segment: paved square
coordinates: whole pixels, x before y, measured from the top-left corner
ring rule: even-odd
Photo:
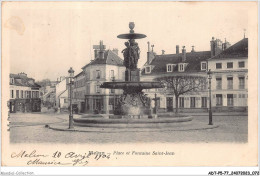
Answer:
[[[149,128],[144,131],[142,128],[136,128],[136,131],[116,132],[116,127],[114,132],[110,133],[100,132],[84,132],[62,131],[56,131],[45,127],[46,123],[50,125],[68,122],[68,114],[43,113],[39,114],[25,114],[22,113],[18,114],[11,114],[10,119],[10,139],[11,143],[105,143],[148,142],[174,143],[179,142],[203,142],[207,143],[212,142],[226,142],[245,143],[248,139],[248,119],[247,114],[240,114],[236,113],[228,114],[213,114],[213,120],[214,124],[219,126],[218,128],[202,130],[176,131],[166,131],[162,128],[158,131],[149,130]],[[190,122],[186,122],[191,124],[202,123],[208,124],[208,117],[206,113],[199,114],[194,114],[194,119]],[[84,128],[94,128],[92,127],[81,127]]]

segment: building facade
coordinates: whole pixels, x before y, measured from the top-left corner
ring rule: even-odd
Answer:
[[[28,78],[26,73],[20,73],[18,74],[10,74],[9,79],[10,77],[10,83],[9,81],[10,89],[10,99],[8,103],[10,113],[21,112],[40,112],[41,110],[41,100],[39,94],[40,85],[36,84],[34,79],[32,78]]]
[[[69,82],[68,78],[64,77],[61,77],[60,82],[56,84],[55,88],[56,92],[56,97],[55,106],[58,110],[59,111],[68,111],[69,103],[69,89],[68,80]]]
[[[56,84],[60,82],[58,81],[50,81],[45,84],[41,86],[40,91],[40,96],[42,103],[42,105],[45,107],[49,107],[47,108],[53,107],[55,106],[56,98]]]
[[[94,59],[90,63],[82,67],[82,72],[75,76],[74,80],[73,99],[73,106],[78,109],[79,112],[92,113],[101,113],[105,114],[112,113],[115,106],[118,101],[119,97],[122,93],[122,90],[108,89],[103,89],[99,87],[103,82],[114,81],[124,81],[125,72],[125,68],[123,65],[123,61],[118,55],[118,49],[109,50],[105,50],[105,47],[101,40],[100,45],[94,46],[94,54],[95,52]]]
[[[161,80],[158,78],[163,77],[179,76],[188,77],[201,77],[201,79],[206,80],[204,84],[201,84],[200,89],[195,91],[189,91],[179,96],[177,102],[175,95],[172,90],[166,89],[155,89],[145,90],[145,92],[151,99],[155,98],[155,93],[157,97],[157,106],[159,109],[159,111],[173,111],[176,107],[176,103],[178,103],[179,112],[207,111],[209,106],[209,99],[207,81],[207,75],[208,65],[207,61],[208,59],[217,55],[231,46],[226,40],[224,44],[218,39],[211,38],[213,39],[210,42],[210,51],[195,51],[193,46],[190,52],[186,52],[185,45],[180,53],[179,49],[179,45],[176,46],[176,54],[164,54],[164,50],[161,55],[157,55],[150,51],[150,47],[148,45],[147,61],[142,70],[142,74],[141,81],[148,81]],[[152,100],[152,107],[156,103]]]
[[[86,102],[85,101],[85,96],[87,92],[86,84],[87,80],[84,71],[82,71],[74,77],[73,94],[73,104],[75,111],[82,113],[86,112],[85,111]]]
[[[230,110],[231,111],[235,110],[236,111],[247,111],[248,104],[248,40],[249,39],[245,38],[240,41],[225,50],[219,54],[213,57],[208,60],[208,67],[212,72],[212,105],[216,111]]]

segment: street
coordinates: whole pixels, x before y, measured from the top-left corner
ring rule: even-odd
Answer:
[[[46,124],[52,125],[50,124],[68,123],[68,114],[42,113],[14,113],[10,115],[10,142],[13,143],[123,143],[130,142],[134,143],[143,142],[157,142],[166,143],[189,142],[203,142],[207,143],[212,142],[234,142],[236,143],[247,142],[248,138],[248,119],[247,115],[232,115],[228,114],[224,115],[217,114],[213,115],[213,124],[219,126],[218,128],[208,129],[181,131],[164,131],[162,127],[159,131],[155,131],[152,129],[147,129],[143,131],[137,128],[135,131],[115,132],[110,133],[88,132],[60,131],[56,131],[45,127]],[[208,124],[208,117],[206,113],[201,115],[197,114],[191,122],[185,122],[180,125],[198,124]],[[94,127],[80,127],[83,128],[96,128]]]

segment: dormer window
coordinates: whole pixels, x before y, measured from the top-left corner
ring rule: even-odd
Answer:
[[[167,66],[167,72],[172,72],[172,66],[173,65],[169,64]]]
[[[14,78],[10,78],[10,83],[13,84],[14,84]]]
[[[182,63],[178,65],[178,71],[180,72],[184,72],[185,67],[185,63]]]
[[[205,62],[201,62],[201,70],[207,70],[207,63]]]
[[[166,65],[167,69],[167,72],[173,72],[173,71],[175,64],[168,64]]]
[[[145,69],[145,73],[151,73],[151,66],[146,66]]]

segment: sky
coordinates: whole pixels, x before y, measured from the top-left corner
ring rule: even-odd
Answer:
[[[119,48],[119,57],[123,58],[121,51],[124,49],[124,44],[125,40],[118,39],[117,35],[129,32],[128,22],[135,22],[135,32],[147,35],[144,39],[137,40],[141,51],[141,56],[138,65],[140,68],[146,61],[147,41],[154,45],[154,50],[157,54],[161,54],[161,50],[165,50],[165,54],[172,54],[176,52],[176,45],[185,46],[188,53],[191,49],[191,45],[195,45],[195,51],[203,51],[210,50],[210,41],[212,37],[229,41],[232,45],[244,38],[244,29],[247,38],[248,20],[248,3],[244,2],[230,2],[226,3],[208,2],[120,2],[26,2],[6,2],[3,6],[2,14],[3,34],[3,52],[2,59],[6,59],[10,64],[10,72],[15,73],[26,72],[28,76],[38,80],[46,79],[55,80],[61,76],[67,76],[69,68],[73,67],[75,74],[79,73],[84,65],[90,62],[94,55],[93,49],[93,45],[97,45],[101,39],[108,49]]]

